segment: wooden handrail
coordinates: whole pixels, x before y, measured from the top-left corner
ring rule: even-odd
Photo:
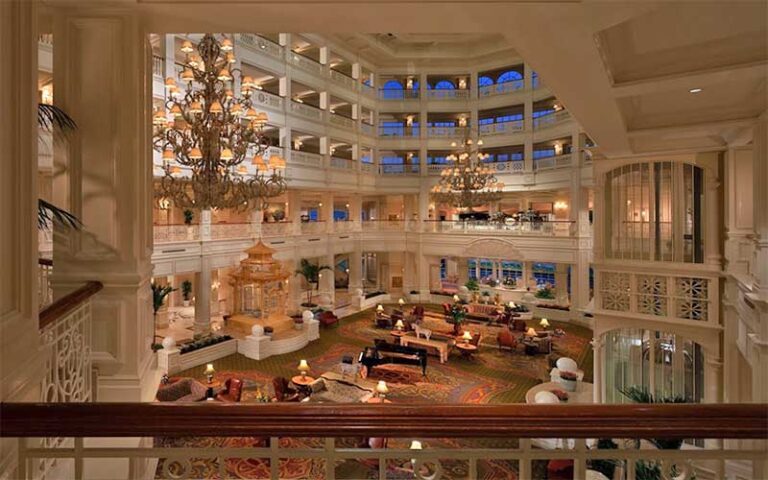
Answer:
[[[763,439],[768,437],[768,404],[546,405],[511,404],[507,405],[307,404],[275,403],[271,404],[157,403],[57,403],[0,403],[0,437],[133,437],[156,436],[286,436],[319,437],[360,436],[419,437],[604,438],[720,438]]]
[[[76,308],[103,288],[102,283],[97,281],[90,281],[78,289],[57,300],[48,306],[39,313],[39,329],[42,329],[53,323]]]

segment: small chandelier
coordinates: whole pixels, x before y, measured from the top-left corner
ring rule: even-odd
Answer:
[[[154,148],[162,153],[164,174],[158,196],[171,199],[176,206],[183,208],[217,209],[232,208],[242,210],[249,206],[261,208],[267,199],[284,193],[288,184],[281,172],[287,165],[282,157],[263,158],[270,145],[264,133],[267,115],[254,109],[250,95],[258,88],[251,77],[242,75],[242,71],[233,67],[235,60],[232,40],[223,37],[220,41],[211,34],[206,34],[195,47],[190,40],[184,41],[180,50],[187,56],[179,79],[183,87],[179,87],[173,76],[166,79],[167,100],[164,108],[153,114]],[[249,157],[257,172],[250,176],[244,163]],[[234,93],[235,77],[240,79],[240,96]],[[183,177],[181,165],[190,169],[191,177]]]
[[[460,149],[446,158],[454,165],[444,168],[441,172],[441,177],[438,183],[431,189],[431,197],[436,203],[448,205],[461,209],[468,209],[501,199],[504,185],[495,178],[488,166],[483,165],[483,160],[487,159],[490,155],[481,153],[479,149],[483,144],[481,139],[475,143],[468,137],[462,143],[460,147],[453,141],[451,147]]]

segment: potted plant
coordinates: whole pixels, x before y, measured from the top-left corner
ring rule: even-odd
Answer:
[[[535,292],[535,296],[536,298],[545,299],[555,299],[555,295],[553,289],[548,286],[546,286],[539,289]]]
[[[274,332],[274,328],[270,326],[265,326],[264,329],[264,335],[271,338]]]
[[[561,384],[566,391],[571,392],[575,392],[577,387],[578,380],[578,376],[576,373],[568,371],[561,371],[559,375]]]
[[[158,285],[153,281],[151,284],[151,288],[153,296],[153,314],[154,318],[153,323],[153,338],[151,348],[156,351],[164,347],[161,344],[154,342],[158,337],[157,333],[158,313],[162,307],[165,299],[170,293],[176,290],[169,285]]]
[[[309,287],[307,294],[307,302],[301,304],[304,307],[312,308],[317,306],[312,301],[313,293],[319,282],[320,274],[322,270],[332,270],[331,266],[314,264],[306,259],[301,259],[300,264],[300,268],[295,271],[295,275],[300,275],[304,277]]]
[[[297,317],[293,317],[294,327],[297,330],[302,330],[304,325],[304,321],[301,315]]]
[[[193,218],[194,220],[194,215],[193,211],[189,209],[183,210],[184,223],[187,227],[187,237],[190,241],[194,238],[194,234],[192,226]]]
[[[283,210],[277,210],[273,212],[272,213],[272,218],[273,218],[275,222],[280,222],[284,220],[285,218],[285,211]]]
[[[488,291],[484,291],[482,292],[483,302],[486,304],[488,304],[490,300],[490,292]]]
[[[192,290],[192,283],[188,280],[184,280],[181,285],[182,290],[183,302],[184,307],[189,307]]]
[[[473,278],[471,278],[465,283],[465,287],[471,292],[475,292],[479,291],[479,284],[477,280]]]
[[[456,337],[461,333],[460,329],[466,317],[466,312],[461,304],[456,303],[451,306],[450,313],[446,320],[453,325],[453,333]]]

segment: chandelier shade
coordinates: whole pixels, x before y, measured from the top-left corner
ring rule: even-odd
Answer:
[[[467,137],[459,148],[455,142],[450,145],[459,150],[445,158],[453,165],[443,169],[440,174],[440,180],[431,190],[431,198],[438,204],[448,205],[460,209],[469,209],[501,199],[504,184],[496,179],[489,167],[484,165],[483,161],[488,158],[488,154],[481,153],[479,148],[483,143],[481,139],[476,142]]]
[[[189,40],[184,41],[180,50],[187,56],[179,77],[180,89],[173,77],[166,78],[165,84],[167,93],[165,107],[153,114],[153,143],[155,150],[162,152],[164,173],[157,196],[171,199],[175,205],[182,208],[219,209],[232,208],[240,210],[251,207],[261,208],[267,199],[285,193],[287,183],[283,173],[286,163],[282,158],[272,156],[268,162],[255,163],[255,173],[249,173],[245,162],[266,155],[271,143],[263,131],[268,121],[267,115],[254,109],[251,97],[254,87],[252,79],[242,76],[241,70],[231,67],[235,60],[233,42],[226,37],[219,41],[213,34],[206,34],[196,46]],[[239,97],[234,94],[237,81],[241,79]]]

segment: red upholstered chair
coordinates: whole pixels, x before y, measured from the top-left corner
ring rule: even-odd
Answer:
[[[318,316],[318,320],[320,324],[326,327],[336,324],[338,324],[339,320],[337,316],[331,310],[321,312]]]
[[[223,390],[216,395],[216,400],[227,403],[235,403],[240,402],[242,394],[243,384],[243,380],[238,378],[230,378],[225,381]]]
[[[451,315],[451,305],[447,303],[443,303],[442,306],[444,314],[444,315],[449,316]]]
[[[504,348],[508,348],[513,351],[516,349],[518,342],[514,335],[507,329],[502,329],[497,335],[497,343],[500,350]]]
[[[302,399],[300,393],[296,390],[290,387],[289,382],[285,377],[275,377],[272,382],[276,400],[279,402],[298,402]]]
[[[412,310],[411,315],[420,321],[421,320],[423,320],[425,311],[423,306],[419,305],[416,305]]]
[[[517,318],[514,318],[512,322],[512,329],[515,331],[521,332],[525,332],[527,330],[527,326],[525,321],[521,319]]]
[[[547,468],[547,476],[548,480],[569,480],[573,479],[573,460],[559,459],[557,460],[549,460]]]

